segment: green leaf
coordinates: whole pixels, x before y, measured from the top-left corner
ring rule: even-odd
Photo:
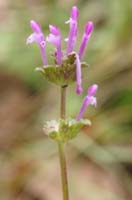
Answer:
[[[48,81],[57,85],[61,86],[65,86],[69,85],[74,82],[76,81],[76,65],[75,61],[76,61],[75,53],[71,53],[73,54],[69,54],[65,59],[64,58],[61,65],[52,65],[44,66],[40,68],[36,68],[36,70],[41,72]],[[84,62],[80,64],[83,67],[87,67],[88,65]]]

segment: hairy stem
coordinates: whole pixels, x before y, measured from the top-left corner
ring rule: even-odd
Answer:
[[[64,143],[62,142],[58,142],[58,146],[59,156],[60,162],[61,174],[62,188],[63,196],[63,200],[69,200],[68,190],[68,186],[67,175],[66,162],[64,148]],[[60,115],[61,119],[65,119],[66,115],[66,85],[65,87],[61,87],[61,96],[60,111]]]

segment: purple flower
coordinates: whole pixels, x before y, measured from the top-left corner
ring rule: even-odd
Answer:
[[[80,95],[81,94],[83,90],[81,85],[82,81],[81,74],[81,65],[80,60],[78,54],[76,54],[76,78],[77,84],[76,93]]]
[[[94,22],[90,21],[86,24],[85,29],[85,31],[83,35],[81,45],[79,51],[79,58],[81,59],[83,55],[84,51],[86,48],[86,46],[89,40],[93,30],[94,26],[93,27],[93,23]]]
[[[95,84],[93,85],[92,86],[88,88],[87,94],[84,99],[83,102],[82,106],[79,113],[77,117],[77,121],[80,121],[82,117],[82,116],[86,109],[89,105],[93,105],[96,106],[97,105],[97,101],[95,96],[94,95],[96,94],[98,87],[99,86]]]
[[[31,29],[32,27],[33,32],[27,39],[26,44],[32,44],[30,43],[35,42],[39,45],[42,58],[43,64],[46,65],[47,65],[47,61],[45,49],[46,43],[45,39],[40,26],[38,23],[33,20],[31,20],[30,23]]]
[[[70,29],[68,38],[65,40],[68,42],[67,47],[67,55],[72,52],[76,41],[77,31],[77,21],[79,13],[78,8],[75,6],[73,6],[71,11],[71,15],[69,20],[67,21],[66,22],[67,25],[69,22],[70,26]]]
[[[58,66],[59,65],[61,64],[62,60],[62,56],[63,56],[61,48],[61,39],[62,41],[61,36],[61,34],[59,28],[55,26],[51,25],[49,25],[50,33],[47,37],[48,38],[46,38],[48,42],[52,43],[56,48],[56,52],[55,53]]]

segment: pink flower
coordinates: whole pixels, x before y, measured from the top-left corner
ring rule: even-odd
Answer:
[[[31,20],[30,23],[30,25],[33,31],[33,32],[28,38],[27,37],[26,44],[32,44],[30,43],[35,42],[39,45],[42,58],[43,64],[46,65],[47,65],[47,61],[45,49],[46,43],[45,39],[40,26],[38,23],[33,20]]]
[[[81,94],[83,90],[81,85],[82,83],[81,70],[81,65],[80,60],[78,54],[76,54],[76,76],[77,86],[76,90],[77,94],[81,95],[79,94]]]
[[[67,25],[69,23],[70,24],[70,28],[69,35],[68,39],[66,39],[68,43],[67,44],[67,54],[71,53],[72,52],[76,41],[77,31],[77,21],[79,13],[78,8],[75,6],[73,6],[71,11],[71,15],[69,20],[67,21],[66,22]]]
[[[97,105],[97,101],[95,96],[94,95],[96,94],[98,87],[99,86],[95,84],[93,85],[92,86],[88,88],[87,94],[84,99],[83,102],[82,106],[79,113],[77,117],[77,121],[80,121],[82,117],[82,116],[84,113],[86,109],[89,105],[93,105],[96,106]]]
[[[93,27],[93,22],[91,21],[89,21],[86,25],[84,34],[83,35],[81,45],[79,51],[79,58],[81,59],[84,53],[84,51],[86,48],[88,42],[91,36],[94,26]]]
[[[59,65],[61,64],[62,60],[62,56],[63,56],[61,48],[61,34],[59,28],[55,26],[51,25],[49,25],[50,33],[47,37],[48,38],[46,38],[48,42],[52,43],[56,48],[56,52],[55,53],[58,66]]]

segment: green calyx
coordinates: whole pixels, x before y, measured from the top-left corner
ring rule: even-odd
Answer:
[[[63,60],[61,65],[51,65],[45,66],[38,68],[36,68],[36,70],[41,72],[46,79],[50,82],[60,86],[67,86],[76,81],[76,55],[75,53],[71,53],[65,58]],[[81,62],[81,67],[86,67],[88,66],[84,61],[82,64]]]
[[[57,141],[64,142],[66,142],[76,137],[80,131],[82,127],[86,125],[89,126],[91,125],[91,121],[87,119],[82,119],[79,121],[78,121],[74,119],[68,119],[70,120],[66,119],[68,120],[60,120],[60,122],[58,122],[54,120],[46,122],[43,129],[46,134],[51,138]]]

